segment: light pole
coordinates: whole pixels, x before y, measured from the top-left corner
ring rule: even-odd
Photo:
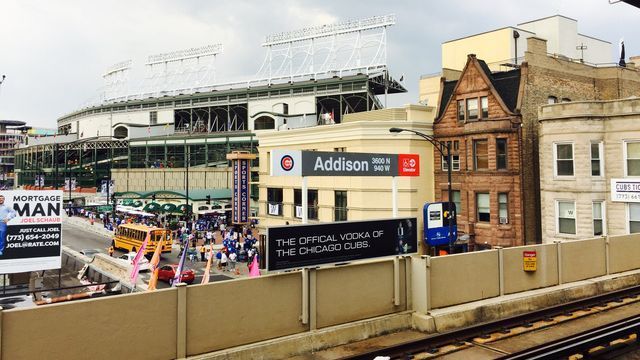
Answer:
[[[413,133],[423,138],[428,141],[439,151],[442,156],[446,158],[447,164],[448,186],[448,197],[449,241],[449,253],[453,254],[454,243],[453,234],[453,217],[451,209],[452,209],[452,170],[451,161],[450,144],[437,140],[432,136],[413,130],[393,127],[388,130],[392,133],[399,133],[404,131]],[[446,148],[446,155],[443,153]]]

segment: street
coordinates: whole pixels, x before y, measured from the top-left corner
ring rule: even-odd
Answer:
[[[105,236],[84,229],[80,226],[74,224],[64,223],[62,230],[62,244],[69,247],[74,250],[79,251],[83,249],[97,249],[102,253],[107,254],[111,240]],[[185,267],[194,270],[196,274],[194,284],[200,284],[207,262],[198,261],[192,262],[187,260]],[[160,262],[160,266],[171,264],[177,264],[179,260],[177,249],[173,249],[171,254],[162,254]],[[233,276],[220,273],[217,269],[213,269],[210,278],[210,282],[233,279]],[[141,272],[140,277],[147,283],[150,277],[150,272]],[[159,281],[157,287],[160,288],[168,288],[169,284]],[[124,252],[117,249],[114,253],[114,258],[124,254]],[[240,267],[245,265],[238,264]]]

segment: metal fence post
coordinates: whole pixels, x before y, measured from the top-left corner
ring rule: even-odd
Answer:
[[[187,325],[187,284],[183,283],[176,284],[177,292],[177,338],[177,342],[176,355],[177,359],[182,359],[186,358]]]
[[[499,295],[502,296],[504,295],[504,251],[503,247],[499,246],[493,247],[498,250],[498,254],[499,276]]]

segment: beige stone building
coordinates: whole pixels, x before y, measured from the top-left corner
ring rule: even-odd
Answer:
[[[276,149],[376,153],[414,153],[420,155],[420,177],[398,177],[398,217],[418,217],[418,233],[422,234],[422,208],[425,202],[433,200],[433,149],[431,144],[418,136],[407,133],[393,134],[388,131],[392,126],[415,130],[431,135],[435,108],[416,105],[408,105],[403,108],[396,108],[346,115],[343,123],[309,128],[272,132],[258,133],[259,145],[259,214],[260,228],[302,222],[299,209],[301,205],[301,176],[270,176],[270,153]],[[392,218],[392,177],[350,177],[308,177],[309,223]]]
[[[543,242],[548,243],[557,240],[574,240],[605,235],[620,235],[640,231],[640,202],[613,201],[611,191],[611,179],[640,180],[640,98],[630,98],[621,100],[603,101],[585,101],[542,106],[539,111],[539,120],[541,195]]]

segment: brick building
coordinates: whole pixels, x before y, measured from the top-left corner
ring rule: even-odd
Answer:
[[[440,141],[450,143],[452,152],[452,178],[453,200],[456,204],[459,231],[473,236],[472,241],[476,243],[506,246],[515,246],[523,243],[522,198],[522,187],[520,154],[521,132],[521,119],[518,109],[521,91],[520,87],[521,69],[516,69],[508,72],[492,73],[484,61],[476,59],[475,55],[470,55],[459,79],[443,83],[439,116],[434,125],[434,135]],[[435,160],[435,195],[437,200],[448,199],[446,162],[437,154]]]
[[[611,100],[640,95],[640,72],[633,62],[639,59],[632,57],[625,68],[610,64],[595,65],[583,63],[579,60],[547,53],[546,40],[535,37],[529,37],[523,63],[513,71],[492,73],[483,61],[470,56],[462,72],[447,71],[448,79],[442,78],[438,117],[434,123],[434,134],[440,141],[453,141],[453,149],[458,152],[459,164],[453,161],[453,188],[458,191],[453,200],[461,205],[458,215],[459,232],[471,235],[471,242],[505,246],[544,242],[541,225],[540,174],[539,162],[538,113],[540,106],[552,103],[591,100]],[[435,193],[437,200],[446,199],[447,180],[441,159],[436,155]],[[498,158],[507,156],[506,169],[499,168]],[[477,167],[477,155],[473,150],[479,146],[481,167]],[[482,101],[486,101],[487,116],[483,116]],[[506,139],[506,149],[497,141],[501,137]],[[469,111],[476,113],[477,118],[469,118]],[[483,162],[482,154],[487,154],[486,167]],[[502,218],[506,210],[507,215],[506,224]],[[467,105],[467,98],[476,99]],[[507,190],[506,207],[504,194]],[[483,139],[487,141],[485,151]],[[489,202],[487,207],[487,190]]]

